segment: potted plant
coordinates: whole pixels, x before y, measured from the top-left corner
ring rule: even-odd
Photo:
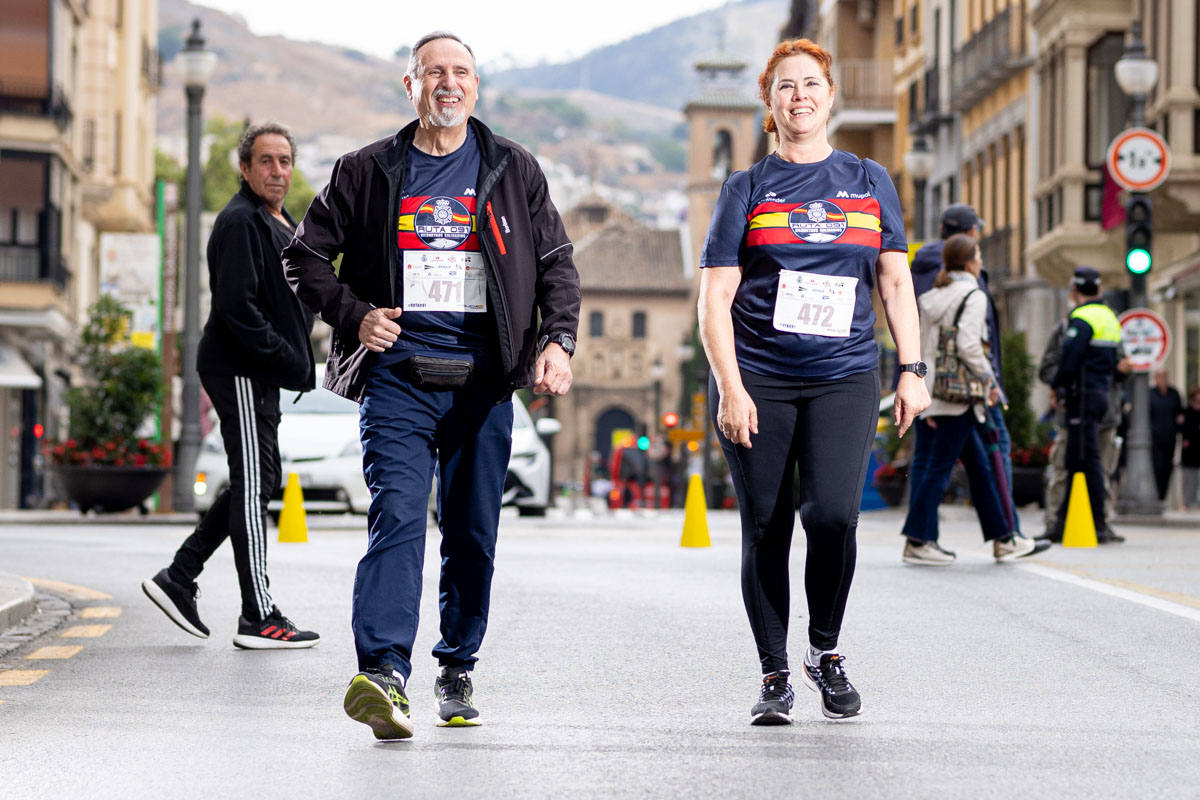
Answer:
[[[67,392],[66,403],[69,414],[68,436],[65,441],[48,443],[48,455],[69,499],[83,511],[122,511],[139,505],[145,514],[144,502],[159,488],[171,464],[170,449],[139,435],[139,430],[157,407],[161,397],[161,361],[155,352],[128,344],[126,333],[130,313],[115,298],[105,295],[89,309],[89,319],[81,334],[77,357],[84,379]]]
[[[1004,416],[1011,442],[1011,459],[1013,470],[1012,494],[1016,505],[1021,506],[1034,502],[1044,507],[1044,475],[1049,453],[1048,426],[1036,420],[1029,401],[1035,373],[1034,363],[1026,348],[1024,332],[1008,331],[1001,335],[1002,352],[1002,378],[1007,401]]]

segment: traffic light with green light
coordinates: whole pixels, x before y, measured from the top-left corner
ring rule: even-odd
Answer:
[[[1131,274],[1142,275],[1150,271],[1152,264],[1151,248],[1152,238],[1152,203],[1149,197],[1142,195],[1134,195],[1127,206],[1126,229],[1126,267]]]
[[[639,450],[643,451],[647,451],[650,445],[650,441],[649,436],[643,435],[638,437],[636,441],[636,445]]]

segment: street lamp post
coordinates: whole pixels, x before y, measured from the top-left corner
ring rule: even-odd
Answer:
[[[905,153],[903,158],[904,168],[913,181],[915,198],[913,230],[915,239],[920,241],[926,238],[926,190],[927,182],[935,167],[935,154],[929,151],[925,135],[916,135],[913,141],[913,148]]]
[[[191,33],[178,57],[181,62],[187,102],[187,136],[188,154],[185,196],[186,205],[184,314],[183,325],[181,433],[176,462],[173,503],[175,510],[186,511],[194,510],[193,473],[201,442],[199,403],[200,381],[195,367],[200,332],[199,309],[199,229],[202,198],[200,143],[202,132],[202,101],[206,85],[216,66],[216,54],[204,49],[205,40],[200,32],[200,20],[194,19]]]
[[[1153,477],[1150,434],[1148,372],[1134,372],[1130,378],[1131,415],[1126,454],[1127,461],[1118,507],[1121,514],[1157,516],[1163,512]],[[1147,56],[1142,38],[1140,8],[1132,23],[1126,49],[1114,69],[1118,84],[1131,99],[1131,123],[1133,127],[1145,127],[1145,97],[1158,80],[1158,64]],[[1130,303],[1133,308],[1145,308],[1147,301],[1146,277],[1144,272],[1131,272]],[[1129,205],[1140,201],[1149,202],[1144,193],[1131,191]]]

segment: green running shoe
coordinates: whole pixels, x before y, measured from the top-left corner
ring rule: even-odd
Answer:
[[[469,671],[461,667],[444,667],[435,681],[434,692],[439,704],[438,714],[441,720],[439,727],[471,727],[483,724],[478,711],[473,705],[473,688]]]
[[[389,667],[384,667],[382,671],[363,671],[354,676],[347,687],[343,708],[351,718],[369,726],[372,730],[376,739],[383,740],[407,739],[413,735],[413,726],[410,716],[410,707],[402,679]]]

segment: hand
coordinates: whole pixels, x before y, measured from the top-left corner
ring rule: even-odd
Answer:
[[[381,353],[390,348],[396,341],[401,331],[400,326],[391,320],[401,317],[402,308],[376,308],[368,312],[361,322],[358,334],[360,342],[372,352]]]
[[[735,445],[742,445],[748,449],[752,447],[750,436],[758,433],[757,408],[744,387],[739,384],[736,388],[719,392],[719,399],[717,417],[717,427],[720,433]]]
[[[1060,406],[1060,402],[1057,393],[1052,389],[1049,393],[1050,408],[1053,410],[1057,410]]]
[[[547,344],[535,363],[533,392],[540,394],[548,394],[559,396],[566,394],[572,383],[573,377],[570,365],[570,357],[557,342],[552,342]]]
[[[894,421],[898,430],[898,434],[901,438],[911,426],[918,415],[928,408],[931,402],[924,380],[912,372],[905,372],[900,375],[894,399],[893,407]]]
[[[1120,373],[1127,375],[1132,372],[1133,364],[1129,357],[1125,357],[1118,361],[1116,367]]]
[[[987,399],[987,406],[995,406],[1000,400],[1000,391],[997,385],[993,384],[988,390]]]

